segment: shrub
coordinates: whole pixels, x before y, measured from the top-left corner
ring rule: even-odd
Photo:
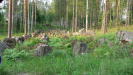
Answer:
[[[4,58],[5,58],[9,60],[14,60],[21,59],[25,58],[30,55],[30,53],[25,51],[26,50],[17,51],[19,50],[13,49],[9,49],[5,50],[5,51],[4,55],[5,53]]]

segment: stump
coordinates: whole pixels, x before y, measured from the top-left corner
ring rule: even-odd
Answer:
[[[10,48],[14,48],[16,45],[16,39],[14,38],[6,38],[2,41]]]
[[[52,48],[49,46],[45,44],[43,44],[39,45],[36,49],[35,54],[37,56],[44,56],[51,52],[52,52]]]
[[[74,41],[73,46],[73,53],[75,56],[80,54],[87,53],[88,52],[88,48],[86,43],[78,41]]]
[[[118,31],[116,34],[117,37],[116,37],[118,41],[119,41],[124,44],[128,42],[133,42],[133,32],[123,31]]]

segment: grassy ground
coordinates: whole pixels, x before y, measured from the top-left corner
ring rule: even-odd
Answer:
[[[104,35],[99,32],[97,32],[97,36],[95,37],[88,37],[76,36],[72,36],[68,38],[66,38],[52,37],[50,40],[49,45],[53,47],[53,52],[46,56],[42,57],[37,57],[33,55],[34,53],[34,47],[37,43],[41,42],[41,40],[36,38],[32,38],[26,41],[22,44],[18,45],[13,49],[8,49],[5,51],[5,55],[3,57],[3,61],[1,65],[0,63],[0,75],[14,75],[23,74],[40,75],[133,75],[133,58],[130,53],[133,47],[133,44],[123,45],[119,44],[115,38],[115,35],[116,29],[111,29],[109,33]],[[72,52],[72,48],[71,44],[72,40],[76,40],[74,39],[81,40],[87,43],[89,48],[92,49],[86,54],[77,56],[73,56]],[[97,40],[104,37],[110,39],[108,40],[114,44],[111,46],[106,43],[102,45],[97,44]],[[130,29],[127,30],[133,29],[130,27],[129,26]]]

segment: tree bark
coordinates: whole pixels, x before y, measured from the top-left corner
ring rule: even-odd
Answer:
[[[88,0],[86,0],[86,33],[88,29]]]
[[[75,0],[73,0],[73,11],[72,24],[72,32],[74,32],[75,26],[75,20],[74,22],[75,14]]]
[[[12,22],[13,18],[13,0],[9,0],[9,6],[8,19],[8,38],[12,38],[12,32],[13,20]]]
[[[24,26],[25,24],[24,29],[24,34],[27,35],[28,33],[28,0],[24,0]]]
[[[34,15],[35,19],[33,30],[36,26],[37,22],[36,23],[37,15],[36,17],[37,13],[37,0],[35,0],[35,8],[34,13],[35,11]]]
[[[104,5],[103,13],[103,17],[101,18],[103,18],[102,23],[102,29],[101,29],[104,34],[107,32],[107,21],[106,23],[107,19],[107,0],[105,0]]]
[[[77,30],[77,23],[78,13],[77,15],[78,11],[78,8],[77,10],[78,6],[78,0],[76,0],[76,4],[75,13],[75,28],[74,32],[78,31]]]
[[[119,10],[120,2],[119,0],[116,0],[116,26],[118,26],[119,26]],[[118,27],[118,31],[119,29],[119,27]]]

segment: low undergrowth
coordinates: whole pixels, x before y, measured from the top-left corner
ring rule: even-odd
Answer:
[[[102,35],[98,37],[90,37],[74,36],[67,38],[68,39],[64,38],[54,37],[50,38],[50,42],[48,44],[53,47],[53,52],[46,56],[42,57],[37,57],[33,55],[35,49],[34,46],[39,43],[41,42],[41,40],[34,38],[31,39],[26,41],[22,44],[16,46],[16,48],[6,50],[3,57],[3,61],[0,68],[0,75],[16,75],[22,73],[29,73],[32,75],[133,75],[133,71],[132,73],[133,67],[133,59],[131,55],[131,51],[133,47],[132,44],[125,44],[125,45],[118,43],[116,39],[115,38],[115,34],[112,33],[107,35]],[[75,40],[79,40],[87,43],[90,50],[89,53],[77,56],[73,56],[72,49],[72,41]],[[98,44],[98,40],[101,38],[107,38],[109,41],[110,42],[114,44],[110,46],[106,43],[101,45]]]

